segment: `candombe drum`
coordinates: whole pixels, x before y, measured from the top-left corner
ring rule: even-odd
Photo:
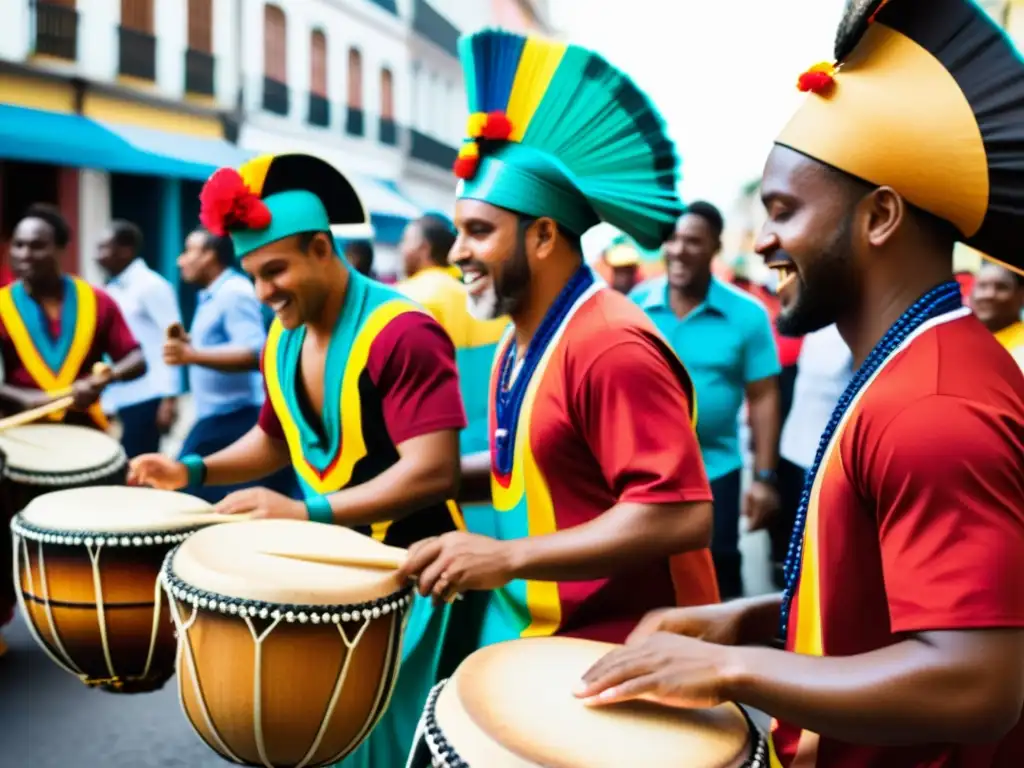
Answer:
[[[12,547],[9,523],[14,514],[24,508],[27,503],[40,494],[60,489],[102,484],[124,484],[128,462],[119,442],[100,431],[84,427],[58,424],[33,424],[8,428],[0,432],[0,552],[0,626],[9,619],[16,604],[11,557]]]
[[[168,551],[210,520],[213,507],[203,500],[181,493],[126,486],[97,486],[57,491],[37,497],[11,521],[17,602],[36,641],[56,663],[91,687],[126,693],[147,692],[161,688],[174,673],[176,642],[168,604],[157,578]]]
[[[384,565],[395,549],[345,528],[295,520],[260,520],[206,528],[193,535],[168,555],[161,578],[173,602],[173,616],[179,632],[178,685],[186,716],[205,743],[226,759],[240,764],[271,768],[324,766],[338,762],[360,745],[385,711],[396,680],[403,632],[413,588],[399,580],[393,567]]]
[[[479,650],[466,659],[450,679],[433,688],[421,721],[419,742],[410,759],[410,766],[431,765],[435,768],[618,768],[629,766],[648,768],[767,768],[766,742],[740,707],[731,703],[704,710],[680,710],[641,702],[590,709],[571,693],[589,667],[615,646],[572,638],[535,638],[501,643]]]

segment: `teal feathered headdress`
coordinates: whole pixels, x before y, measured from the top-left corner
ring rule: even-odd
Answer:
[[[602,220],[616,226],[646,248],[660,248],[684,209],[678,195],[679,160],[659,112],[630,79],[597,54],[577,46],[490,29],[460,39],[459,46],[469,104],[468,138],[453,169],[461,181],[457,197],[476,199],[529,216],[548,216],[578,236]]]

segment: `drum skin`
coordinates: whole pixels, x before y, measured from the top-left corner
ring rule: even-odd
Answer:
[[[47,544],[20,538],[21,551],[19,576],[26,616],[51,652],[85,675],[85,683],[118,692],[146,692],[159,689],[173,676],[176,641],[166,598],[158,587],[157,580],[163,560],[173,541],[165,545],[102,547],[99,553],[102,596],[102,608],[97,599],[92,560],[86,545]],[[115,675],[111,674],[104,648],[105,643]],[[150,652],[155,623],[156,635],[151,659]],[[105,624],[105,639],[101,637],[99,627]]]
[[[399,612],[371,620],[351,651],[339,633],[341,627],[350,643],[358,635],[363,621],[322,625],[279,622],[259,644],[261,658],[257,662],[257,645],[247,623],[238,616],[200,610],[184,641],[178,667],[181,695],[186,715],[205,742],[227,760],[237,759],[250,766],[329,766],[359,745],[385,709],[397,674],[402,618]],[[331,703],[334,687],[347,662],[349,668],[322,740],[309,761],[302,763],[318,736]],[[257,637],[270,629],[271,621],[251,618]],[[179,602],[182,617],[191,615],[192,606]],[[257,739],[258,730],[262,730],[264,762]],[[195,675],[186,657],[195,659]],[[207,712],[216,733],[207,725]],[[259,685],[254,683],[259,668]]]

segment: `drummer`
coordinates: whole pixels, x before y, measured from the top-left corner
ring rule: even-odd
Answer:
[[[824,434],[791,547],[786,595],[651,615],[626,648],[611,653],[587,673],[579,694],[598,704],[643,697],[689,708],[733,699],[773,714],[772,766],[960,766],[1004,768],[1024,766],[1024,471],[1024,376],[988,330],[964,307],[951,267],[955,238],[1024,272],[1018,234],[1024,226],[1024,183],[1016,169],[1024,166],[1024,63],[1000,29],[971,0],[894,0],[856,5],[837,42],[838,71],[822,65],[800,79],[810,94],[767,159],[761,191],[769,214],[756,249],[788,284],[778,326],[788,334],[806,334],[835,322],[859,367]],[[787,650],[745,647],[770,640],[781,627]]]
[[[254,481],[292,463],[306,496],[301,502],[260,487],[230,493],[217,506],[218,512],[269,518],[289,518],[348,526],[392,545],[406,546],[462,525],[457,506],[446,501],[454,496],[459,474],[459,432],[466,426],[452,342],[434,319],[405,296],[351,269],[335,250],[332,229],[366,227],[366,211],[348,180],[327,163],[308,155],[259,156],[238,170],[221,169],[206,183],[201,196],[201,221],[213,235],[230,234],[242,267],[254,278],[258,297],[276,313],[261,360],[268,395],[255,427],[230,446],[207,457],[185,456],[179,461],[151,453],[132,461],[131,481],[169,489]],[[388,713],[345,766],[395,766],[404,762],[428,689],[461,661],[457,631],[466,631],[472,642],[472,599],[434,609],[425,599],[415,603],[404,638],[401,671]]]
[[[106,292],[64,272],[61,265],[72,232],[61,214],[51,206],[40,204],[31,206],[14,228],[10,246],[10,261],[16,281],[0,290],[0,349],[4,374],[0,397],[11,410],[22,411],[51,401],[55,393],[70,390],[76,400],[72,410],[55,414],[52,420],[107,429],[108,422],[97,400],[108,383],[136,379],[145,372],[145,363],[139,343],[133,337],[118,307]],[[108,376],[92,376],[93,366],[108,356],[114,363]]]
[[[0,290],[0,359],[3,371],[0,383],[0,399],[9,411],[24,411],[51,401],[61,390],[75,394],[75,408],[54,414],[51,419],[104,429],[109,425],[98,401],[103,388],[112,381],[138,378],[146,369],[139,344],[131,334],[117,306],[105,292],[61,271],[62,256],[71,236],[69,225],[55,208],[44,205],[32,206],[15,226],[10,245],[10,261],[16,281]],[[13,618],[14,596],[10,578],[0,578],[0,629]],[[91,369],[107,355],[115,362],[108,377],[93,376]],[[7,650],[0,634],[0,656]],[[0,524],[5,527],[9,520],[2,518]]]
[[[472,311],[483,320],[509,314],[513,325],[499,346],[492,375],[490,452],[463,459],[464,476],[482,470],[489,475],[498,519],[495,538],[458,531],[413,546],[404,574],[417,577],[420,592],[441,601],[468,590],[493,590],[481,645],[524,636],[568,635],[622,642],[646,610],[677,603],[702,604],[719,599],[707,546],[711,535],[711,495],[693,426],[695,409],[691,382],[681,363],[643,313],[623,295],[607,287],[583,261],[580,236],[603,219],[648,248],[660,247],[683,209],[676,192],[678,159],[659,115],[632,82],[595,53],[558,43],[486,30],[460,41],[467,82],[478,86],[470,95],[469,136],[454,170],[460,178],[455,215],[458,237],[450,255],[468,285]],[[607,91],[593,87],[587,114],[607,117],[577,124],[560,113],[582,70],[599,73]],[[513,66],[507,83],[488,75],[492,60],[510,58]],[[674,583],[670,557],[682,554]],[[544,128],[526,130],[532,117]]]

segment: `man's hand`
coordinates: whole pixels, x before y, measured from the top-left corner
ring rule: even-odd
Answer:
[[[178,413],[177,408],[177,399],[174,397],[166,397],[159,404],[156,416],[156,424],[161,434],[166,434],[170,432],[177,418]]]
[[[175,366],[188,365],[192,362],[194,351],[190,344],[187,337],[181,338],[170,338],[165,341],[163,348],[163,359],[166,364]]]
[[[436,604],[450,602],[457,594],[470,590],[487,590],[499,588],[513,579],[513,565],[508,544],[488,537],[457,531],[420,541],[410,547],[408,559],[399,572],[400,578],[416,579],[418,590],[422,596],[432,595]]]
[[[769,523],[778,510],[780,503],[778,492],[771,484],[755,480],[750,485],[743,497],[742,513],[748,522],[747,530],[752,532],[764,529]]]
[[[732,677],[736,674],[731,655],[734,651],[730,648],[668,633],[659,632],[636,644],[613,650],[592,666],[584,675],[575,695],[589,705],[597,706],[638,699],[679,708],[706,708],[716,706],[728,700],[726,690]]]
[[[164,490],[177,490],[188,486],[188,472],[185,465],[166,456],[159,454],[143,454],[132,460],[129,465],[128,484],[133,485],[143,485]]]
[[[308,520],[308,513],[304,503],[265,488],[249,488],[234,492],[228,495],[215,506],[215,512],[222,514],[247,514],[256,519],[287,519]]]
[[[74,398],[73,408],[77,410],[86,410],[99,400],[103,390],[111,380],[106,377],[89,376],[89,377],[75,381],[72,386],[72,394]]]
[[[690,607],[660,609],[647,614],[639,623],[626,640],[627,646],[641,643],[658,633],[666,633],[690,637],[721,645],[735,645],[740,642],[741,632],[746,606],[743,601],[734,601],[725,603]]]

